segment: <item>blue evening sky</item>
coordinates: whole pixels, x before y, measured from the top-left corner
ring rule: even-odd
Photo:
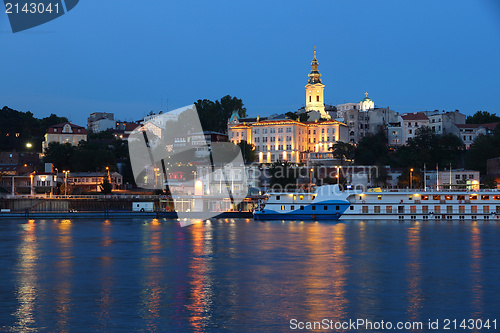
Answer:
[[[137,120],[150,111],[159,111],[163,100],[163,110],[170,110],[190,104],[199,99],[218,99],[228,94],[242,99],[250,115],[267,115],[296,110],[305,103],[305,87],[315,44],[325,89],[325,101],[329,104],[360,101],[367,90],[377,106],[388,106],[401,113],[425,110],[459,110],[469,115],[480,109],[500,114],[500,0],[342,1],[244,1],[82,0],[73,10],[59,18],[41,26],[13,35],[5,11],[0,12],[0,108],[5,105],[23,111],[31,110],[38,118],[54,113],[68,117],[77,124],[85,125],[88,114],[97,111],[114,112],[116,118],[123,120]]]

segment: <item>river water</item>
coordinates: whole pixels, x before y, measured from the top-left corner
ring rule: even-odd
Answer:
[[[190,332],[288,332],[294,325],[326,319],[339,323],[359,319],[397,323],[439,321],[441,332],[446,319],[454,320],[473,319],[490,320],[490,330],[455,330],[463,332],[491,332],[500,331],[500,223],[452,222],[300,222],[259,222],[244,219],[201,221],[183,228],[174,220],[141,219],[121,220],[2,220],[0,226],[0,331],[33,332]],[[360,331],[349,328],[346,332]],[[496,329],[492,326],[496,318]]]

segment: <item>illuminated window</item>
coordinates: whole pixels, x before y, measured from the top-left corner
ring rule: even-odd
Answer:
[[[471,213],[477,213],[477,206],[471,206]]]
[[[453,213],[453,206],[447,206],[447,213],[449,214]]]
[[[495,200],[500,200],[500,195],[496,195],[492,198]]]
[[[481,200],[489,200],[489,195],[482,195],[481,198]]]
[[[459,206],[459,213],[461,214],[465,213],[465,206]]]
[[[392,212],[392,206],[386,206],[386,213],[387,213],[391,214]]]
[[[410,213],[416,213],[416,206],[410,206]]]
[[[453,198],[453,196],[451,195],[446,195],[445,198],[445,200],[452,200]]]
[[[379,199],[377,200],[379,200],[383,199],[382,198],[381,194],[380,196],[379,194],[377,198]]]
[[[465,195],[457,195],[457,200],[465,200]]]
[[[285,205],[281,206],[281,210],[285,210],[285,206],[283,206]]]
[[[414,199],[413,198],[412,194],[411,196],[410,194],[408,198],[410,199],[408,200],[410,200]]]
[[[440,200],[440,198],[441,200],[440,195],[433,195],[433,200]]]
[[[428,195],[422,195],[421,200],[428,200]]]
[[[300,195],[299,199],[302,200],[303,200],[303,195]]]
[[[293,210],[294,210],[294,206],[292,205],[290,209]]]
[[[422,206],[422,212],[423,214],[427,214],[429,210],[428,211],[428,206]]]
[[[441,211],[440,206],[434,206],[434,213],[439,214]]]
[[[475,194],[471,195],[469,195],[469,200],[477,200],[477,195]]]
[[[488,214],[489,212],[489,206],[483,206],[483,213]]]

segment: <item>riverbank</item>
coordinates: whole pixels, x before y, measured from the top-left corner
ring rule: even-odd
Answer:
[[[176,212],[143,212],[121,211],[101,211],[67,212],[33,212],[27,211],[25,212],[4,212],[0,213],[0,220],[7,219],[75,219],[90,218],[125,219],[137,217],[140,218],[155,218],[178,219],[178,216]],[[230,212],[219,212],[218,215],[213,218],[252,218],[253,214],[250,212]],[[195,219],[205,218],[207,213],[205,212],[183,212],[183,217]]]

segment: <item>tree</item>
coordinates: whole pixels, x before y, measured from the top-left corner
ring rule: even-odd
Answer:
[[[307,122],[309,118],[309,116],[305,111],[304,113],[300,113],[299,116],[299,122]]]
[[[389,150],[387,141],[387,137],[384,130],[380,129],[375,135],[370,134],[362,138],[355,149],[355,160],[358,165],[368,165],[383,164],[387,164],[389,160]]]
[[[466,166],[468,169],[477,170],[482,174],[486,174],[486,164],[488,159],[500,156],[500,131],[495,131],[493,135],[484,135],[477,137],[465,155]]]
[[[493,113],[490,113],[486,111],[478,111],[472,116],[467,116],[466,121],[467,124],[482,124],[489,123],[500,122],[500,117]]]
[[[212,131],[225,133],[227,130],[227,122],[234,111],[237,111],[239,117],[247,117],[246,109],[243,105],[242,100],[235,97],[231,97],[229,94],[220,99],[220,101],[216,100],[215,102],[206,99],[200,100],[194,103],[196,106],[202,128],[206,131]]]
[[[342,163],[345,159],[352,159],[354,156],[354,147],[352,144],[339,141],[332,146],[327,149],[334,151],[333,152],[334,157],[340,159]]]
[[[292,120],[297,120],[299,118],[296,112],[287,112],[286,111],[285,116]]]
[[[241,150],[243,159],[245,163],[246,164],[254,162],[256,159],[255,153],[255,149],[254,145],[244,140],[243,140],[238,143],[238,145]]]

